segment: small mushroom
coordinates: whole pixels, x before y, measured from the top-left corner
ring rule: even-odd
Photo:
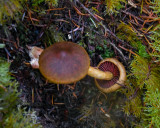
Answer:
[[[98,69],[103,71],[104,72],[108,72],[108,71],[112,73],[113,74],[113,78],[109,80],[104,80],[96,79],[95,77],[95,82],[97,87],[102,91],[106,93],[112,92],[117,90],[118,89],[123,85],[126,80],[126,72],[124,67],[117,59],[113,58],[109,58],[102,60],[98,65]]]
[[[39,50],[38,48],[39,63],[38,67],[42,75],[51,82],[61,84],[67,84],[75,82],[80,80],[86,76],[87,74],[95,78],[95,81],[97,86],[100,90],[109,93],[107,92],[113,91],[119,88],[121,86],[118,84],[123,84],[126,78],[125,68],[123,66],[118,60],[111,58],[106,59],[99,64],[97,68],[91,67],[90,64],[90,60],[88,55],[84,48],[79,45],[75,43],[69,42],[59,42],[52,45],[44,50]]]
[[[29,55],[31,59],[30,63],[32,67],[32,68],[37,69],[39,68],[39,62],[38,64],[39,59],[39,55],[43,52],[43,49],[35,46],[28,46],[27,44],[26,48],[27,47],[29,51]]]

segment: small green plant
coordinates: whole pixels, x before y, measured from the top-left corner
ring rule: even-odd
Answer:
[[[99,51],[101,56],[103,59],[113,57],[114,56],[114,52],[109,49],[106,44],[105,42],[103,46],[103,47],[99,45],[96,47],[96,51],[97,49]]]
[[[108,42],[99,36],[94,33],[96,32],[90,31],[87,33],[86,34],[86,38],[88,38],[88,42],[91,47],[92,48],[88,50],[90,51],[88,51],[90,56],[92,56],[96,53],[98,53],[103,59],[106,58],[113,57],[114,55],[113,49],[112,51],[111,48],[108,44]],[[85,49],[86,47],[86,45],[85,44],[81,42],[81,47],[82,45]],[[92,26],[91,26],[91,27],[95,28]]]

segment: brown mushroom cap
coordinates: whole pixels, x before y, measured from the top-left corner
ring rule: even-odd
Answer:
[[[89,57],[87,53],[84,48],[77,44],[70,42],[58,42],[45,49],[42,53],[39,58],[39,69],[43,76],[51,82],[55,83],[64,84],[72,83],[78,81],[87,75],[88,69],[89,69],[90,61]]]
[[[102,91],[106,93],[112,92],[120,88],[122,86],[120,86],[122,83],[123,85],[126,79],[126,74],[124,66],[116,59],[112,58],[108,58],[104,60],[99,63],[98,68],[99,69],[105,72],[106,71],[108,71],[112,73],[113,74],[113,78],[110,80],[103,80],[95,79],[96,86]]]

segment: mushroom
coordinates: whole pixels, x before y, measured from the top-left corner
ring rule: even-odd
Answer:
[[[43,49],[35,46],[28,46],[27,44],[26,48],[27,47],[29,51],[29,55],[31,59],[30,63],[32,67],[32,68],[37,69],[39,68],[39,62],[38,64],[39,59],[39,55],[43,52]]]
[[[97,68],[91,67],[90,64],[90,60],[88,55],[84,48],[77,44],[72,42],[59,42],[52,45],[44,50],[40,51],[42,52],[39,57],[39,69],[41,73],[45,78],[51,82],[61,84],[67,84],[75,82],[80,80],[86,76],[87,74],[90,76],[94,77],[95,79],[96,84],[99,89],[104,92],[108,92],[113,91],[119,88],[121,86],[118,84],[123,84],[126,78],[125,68],[123,66],[118,60],[110,58],[106,59],[99,64]],[[108,84],[110,85],[105,85]]]
[[[126,72],[124,67],[117,59],[113,58],[108,58],[103,60],[98,64],[97,68],[98,66],[98,69],[103,71],[104,72],[108,71],[112,73],[113,74],[113,78],[109,80],[104,80],[96,79],[95,77],[95,82],[97,87],[103,92],[107,93],[115,91],[121,87],[124,83],[126,80]]]
[[[61,84],[65,84],[72,83],[78,81],[87,75],[88,69],[89,69],[90,61],[89,57],[87,53],[84,49],[84,48],[77,44],[70,42],[58,42],[60,43],[56,43],[45,49],[42,53],[39,58],[39,69],[42,75],[51,82]]]

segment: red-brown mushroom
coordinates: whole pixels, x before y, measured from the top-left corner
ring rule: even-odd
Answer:
[[[55,44],[45,49],[42,53],[39,58],[39,69],[43,76],[50,81],[54,83],[65,84],[72,83],[78,81],[87,75],[90,63],[90,60],[88,55],[84,48],[77,44],[70,42],[58,42],[60,43],[55,43]]]

